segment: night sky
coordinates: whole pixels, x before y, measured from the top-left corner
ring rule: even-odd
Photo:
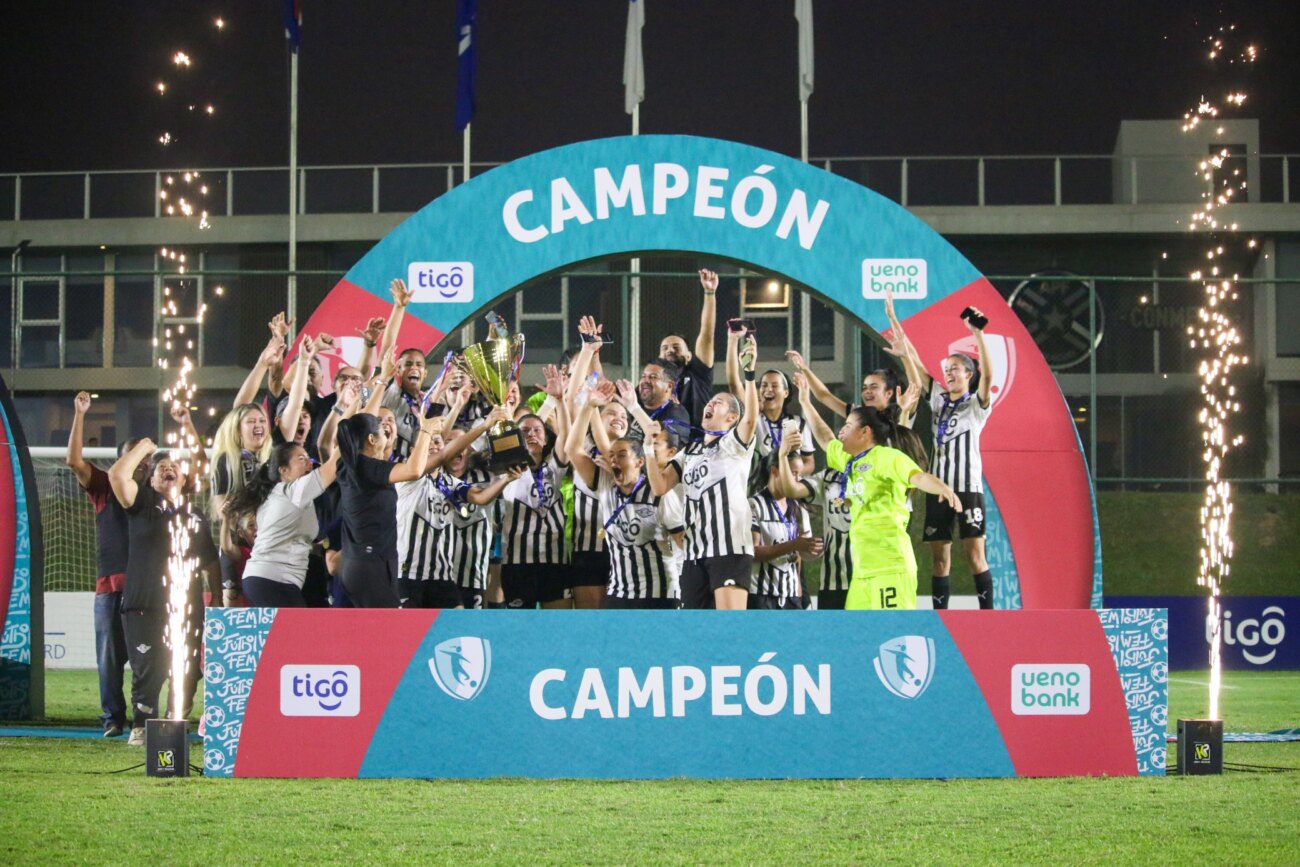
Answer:
[[[1261,118],[1263,152],[1300,152],[1300,53],[1292,48],[1300,29],[1300,2],[1094,2],[873,2],[869,0],[816,0],[816,89],[810,106],[812,156],[1110,153],[1121,119],[1177,119],[1203,93],[1217,100],[1239,80],[1251,97],[1238,116]],[[187,166],[287,165],[288,66],[278,1],[28,2],[7,5],[0,54],[6,86],[0,172]],[[305,164],[459,161],[462,141],[453,124],[455,81],[454,0],[418,3],[304,0],[299,162]],[[629,132],[621,79],[626,4],[620,0],[480,0],[478,113],[474,126],[474,159],[503,161],[564,143]],[[642,132],[712,135],[798,155],[796,27],[791,0],[646,0],[646,101],[642,107]],[[1246,80],[1214,74],[1201,40],[1219,25],[1235,22],[1262,50]],[[188,52],[195,64],[179,75],[169,60],[176,49]],[[217,108],[211,119],[184,110],[210,102]],[[177,137],[166,150],[156,140],[163,130]],[[159,79],[171,83],[166,97],[152,89]],[[219,33],[211,22],[220,14],[229,24]]]

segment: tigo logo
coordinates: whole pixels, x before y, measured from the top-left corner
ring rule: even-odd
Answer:
[[[285,716],[328,716],[345,717],[358,716],[360,708],[360,670],[357,666],[341,665],[286,665],[281,668],[280,712]]]
[[[473,284],[474,264],[467,262],[412,262],[408,267],[408,286],[414,303],[455,303],[472,301],[474,296]]]
[[[1090,709],[1090,668],[1085,664],[1020,664],[1012,667],[1012,712],[1017,715],[1087,715]]]
[[[434,656],[428,662],[431,673],[438,686],[448,695],[459,700],[472,700],[480,694],[489,677],[491,660],[490,645],[488,641],[477,637],[458,637],[441,642],[434,649]]]
[[[905,699],[915,699],[925,692],[932,679],[935,666],[935,649],[933,639],[918,635],[904,635],[888,640],[881,645],[874,661],[874,668],[882,684],[893,694]]]
[[[884,300],[886,291],[891,290],[895,298],[909,300],[926,298],[927,294],[927,262],[923,259],[864,259],[862,263],[862,288],[863,298]]]

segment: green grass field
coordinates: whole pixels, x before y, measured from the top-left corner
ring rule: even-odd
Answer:
[[[119,742],[4,737],[0,729],[0,855],[13,864],[146,860],[165,863],[623,863],[1006,863],[1010,862],[1295,863],[1300,852],[1300,744],[1227,744],[1226,761],[1291,768],[1293,773],[1230,771],[1221,777],[1100,779],[905,781],[411,781],[152,780],[139,769],[112,774],[141,760],[142,751]],[[1300,673],[1228,673],[1221,707],[1229,731],[1263,731],[1300,725]],[[89,724],[98,702],[94,671],[49,671],[46,709],[51,723]],[[1205,715],[1205,674],[1181,673],[1172,678],[1170,720]],[[491,749],[491,738],[485,735],[468,749]]]

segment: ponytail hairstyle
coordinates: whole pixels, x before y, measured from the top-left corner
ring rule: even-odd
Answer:
[[[290,442],[277,445],[273,448],[270,458],[239,491],[231,494],[223,506],[223,511],[231,524],[238,524],[241,517],[250,512],[255,513],[267,499],[277,484],[281,483],[280,470],[288,466],[296,450],[303,447]]]
[[[883,411],[867,406],[856,407],[850,413],[850,417],[858,422],[860,426],[869,428],[877,445],[884,445],[904,451],[918,465],[923,466],[926,461],[925,451],[918,436],[908,428],[899,425],[898,420],[901,410],[896,404]]]
[[[764,377],[770,374],[779,376],[786,391],[786,395],[781,404],[781,411],[784,415],[789,413],[789,405],[793,395],[790,380],[782,371],[775,369],[766,369],[758,376],[759,382]]]
[[[337,426],[337,444],[342,462],[350,466],[356,466],[358,458],[363,452],[369,436],[382,434],[378,416],[368,413],[359,413],[349,418],[343,419]]]
[[[265,417],[266,411],[260,404],[246,403],[237,406],[223,418],[214,436],[210,458],[209,477],[212,489],[216,488],[218,466],[224,463],[229,479],[229,489],[226,493],[227,498],[236,495],[245,485],[242,469],[243,452],[241,434],[242,421],[252,412],[261,412]],[[254,462],[259,465],[269,460],[272,448],[271,422],[268,417],[266,437],[258,450],[252,453]],[[213,520],[218,520],[220,516],[214,508],[212,516]]]

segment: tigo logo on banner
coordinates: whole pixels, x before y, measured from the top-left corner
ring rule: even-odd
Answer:
[[[434,649],[434,656],[428,662],[431,673],[438,686],[448,695],[459,700],[472,700],[480,694],[489,677],[491,658],[489,641],[476,637],[458,637],[441,642]]]
[[[915,699],[925,692],[932,679],[935,666],[935,647],[932,639],[918,634],[894,637],[880,645],[879,651],[874,660],[874,668],[882,684],[893,694],[905,699]]]
[[[1019,664],[1012,667],[1012,712],[1017,715],[1087,715],[1090,709],[1090,670],[1087,664]]]
[[[469,262],[414,262],[409,264],[407,284],[412,296],[411,300],[416,303],[448,303],[471,302],[474,297],[473,277],[474,273],[473,264]]]
[[[864,298],[884,300],[886,290],[891,290],[895,298],[909,300],[924,299],[927,294],[927,264],[925,259],[864,259],[862,263],[862,292]]]
[[[360,668],[349,665],[286,665],[281,667],[280,686],[280,711],[283,716],[336,716],[343,717],[358,716],[360,708]]]

